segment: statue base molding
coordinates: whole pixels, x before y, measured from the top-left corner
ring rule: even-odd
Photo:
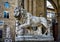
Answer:
[[[54,40],[53,36],[42,36],[32,35],[28,36],[30,35],[24,35],[22,36],[17,37],[16,36],[15,41],[54,41]]]

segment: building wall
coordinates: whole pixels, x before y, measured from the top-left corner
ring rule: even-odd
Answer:
[[[45,2],[45,0],[25,0],[24,3],[25,1],[24,6],[24,8],[33,15],[35,16],[39,16],[40,12],[41,12],[44,17],[46,12],[44,7],[46,7]],[[27,5],[27,3],[28,3],[28,4]]]
[[[53,0],[53,1],[58,8],[58,3],[57,5],[58,1],[59,0]]]
[[[14,40],[15,34],[15,23],[14,10],[15,6],[16,8],[17,1],[15,0],[8,0],[9,4],[10,4],[10,7],[9,8],[5,8],[3,3],[6,2],[7,2],[7,0],[3,0],[5,1],[1,1],[0,2],[2,2],[2,4],[0,4],[2,8],[0,8],[1,10],[0,9],[1,13],[0,11],[2,17],[0,17],[0,20],[4,21],[3,30],[3,39],[5,37],[5,33],[4,29],[5,29],[4,25],[8,25],[11,29],[11,35],[13,40]],[[8,18],[4,18],[4,13],[2,12],[7,11],[9,12],[9,18],[7,19]],[[1,25],[0,27],[1,29]]]

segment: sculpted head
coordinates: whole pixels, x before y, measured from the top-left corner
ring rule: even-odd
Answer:
[[[21,17],[25,15],[27,11],[24,9],[20,7],[16,7],[14,10],[14,15],[16,18]]]

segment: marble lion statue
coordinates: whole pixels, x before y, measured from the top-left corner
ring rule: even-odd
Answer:
[[[18,29],[19,31],[22,27],[26,28],[30,26],[34,27],[32,26],[38,26],[38,24],[40,24],[44,25],[44,26],[46,29],[44,33],[45,35],[48,31],[49,33],[48,28],[49,28],[48,23],[46,18],[41,16],[40,17],[34,16],[30,13],[28,12],[24,9],[20,7],[16,7],[14,10],[14,15],[18,20],[18,16],[20,20],[22,18],[26,19],[24,23],[20,25],[19,24],[19,29]]]

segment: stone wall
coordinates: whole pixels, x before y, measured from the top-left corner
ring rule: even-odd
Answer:
[[[5,8],[3,3],[6,2],[7,2],[7,0],[3,0],[5,1],[1,1],[0,2],[2,2],[1,6],[2,4],[2,6],[1,10],[2,8],[1,12],[2,18],[1,16],[0,20],[3,20],[4,21],[4,25],[3,26],[7,24],[11,29],[11,33],[13,41],[15,38],[15,23],[14,10],[15,6],[16,8],[17,1],[15,0],[8,0],[9,5],[10,3],[10,7],[9,8]],[[8,18],[4,18],[4,13],[2,12],[7,11],[9,12],[9,18],[7,19]],[[3,35],[5,32],[4,30]],[[4,34],[3,37],[4,39]]]
[[[59,0],[52,0],[58,8],[58,3],[57,5],[58,1]]]
[[[40,15],[40,11],[44,17],[46,14],[45,13],[46,9],[45,11],[46,6],[45,3],[46,5],[45,0],[37,0],[36,3],[36,15],[39,16]]]
[[[44,14],[41,15],[45,16],[46,11],[44,7],[46,7],[45,3],[46,5],[45,0],[25,0],[24,3],[24,8],[29,12],[33,14],[31,15],[38,16],[39,16],[40,12]]]

